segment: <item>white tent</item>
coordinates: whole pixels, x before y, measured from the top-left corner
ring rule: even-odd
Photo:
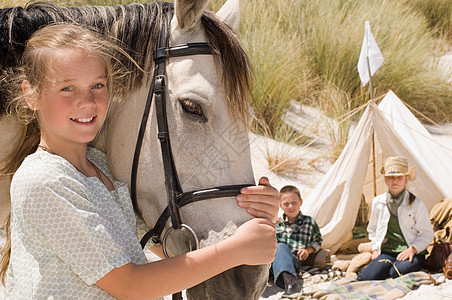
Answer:
[[[378,175],[385,157],[400,155],[407,157],[409,166],[416,166],[417,179],[408,185],[408,189],[423,200],[429,210],[434,204],[442,199],[452,197],[452,150],[438,144],[424,127],[393,92],[389,91],[379,105],[370,102],[347,144],[337,160],[321,181],[305,200],[302,209],[303,213],[314,217],[319,225],[324,239],[322,248],[331,249],[332,253],[336,252],[353,228],[359,207],[362,193],[366,195],[366,202],[371,203],[373,196],[372,137],[375,132],[375,139],[376,175]],[[379,194],[385,191],[380,177],[377,190]]]

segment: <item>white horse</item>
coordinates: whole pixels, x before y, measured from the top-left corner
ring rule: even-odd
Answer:
[[[227,50],[231,41],[239,45],[229,28],[222,29],[226,34],[222,36],[207,26],[218,18],[233,29],[237,29],[239,22],[239,0],[228,0],[215,16],[204,11],[209,1],[199,0],[177,0],[175,6],[170,31],[170,46],[195,42],[209,42],[217,51],[216,55],[198,55],[169,58],[166,69],[168,86],[167,91],[168,96],[166,108],[174,160],[183,191],[188,191],[224,185],[254,183],[248,137],[247,103],[242,100],[249,87],[244,74],[249,73],[246,56],[243,51],[231,55]],[[119,180],[130,183],[132,163],[139,128],[150,83],[149,77],[130,79],[131,92],[121,104],[112,108],[102,140],[106,142],[101,146],[107,153],[113,174]],[[161,158],[160,142],[157,138],[157,128],[155,110],[153,104],[143,140],[137,179],[137,194],[138,206],[144,220],[149,227],[153,226],[164,208],[168,205]],[[140,43],[140,39],[152,39],[153,33],[142,29],[140,23],[151,16],[143,15],[143,5],[110,8],[92,7],[59,9],[54,7],[48,20],[57,21],[70,19],[82,23],[87,22],[104,30],[109,30],[111,21],[119,27],[131,24],[142,32],[135,35],[132,29],[124,31],[116,37],[134,50],[146,55],[142,60],[144,70],[152,70],[152,53],[154,42],[144,43],[143,50],[134,48],[128,42]],[[235,197],[206,200],[188,205],[181,209],[182,220],[197,232],[203,246],[213,243],[232,234],[235,228],[250,218],[236,203]],[[219,275],[187,291],[189,299],[258,299],[265,287],[268,276],[268,266],[240,266]],[[2,213],[8,205],[7,180],[0,180]],[[0,121],[0,130],[11,132],[10,138],[14,141],[14,135],[9,118],[3,117]],[[2,136],[1,146],[14,144]],[[128,15],[131,10],[140,12],[140,18]],[[85,21],[90,17],[102,19],[95,21]],[[152,11],[164,10],[156,6]],[[132,37],[124,38],[129,32]]]

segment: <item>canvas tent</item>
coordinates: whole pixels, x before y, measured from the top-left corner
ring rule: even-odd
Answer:
[[[362,116],[347,144],[337,160],[321,181],[305,200],[302,209],[303,213],[314,217],[319,225],[324,239],[322,248],[331,249],[334,254],[353,229],[358,211],[362,193],[366,194],[366,202],[371,203],[373,197],[372,138],[374,132],[375,147],[376,171],[378,176],[384,157],[399,155],[407,157],[410,166],[416,166],[417,179],[409,184],[408,189],[422,199],[430,211],[434,204],[442,199],[452,197],[452,150],[445,147],[436,142],[425,128],[393,92],[390,90],[378,106],[374,103],[370,102]],[[382,178],[378,178],[378,194],[385,191]]]

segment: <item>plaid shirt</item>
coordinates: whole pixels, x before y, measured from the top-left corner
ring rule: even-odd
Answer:
[[[286,219],[286,215],[283,215],[283,221],[278,222],[276,225],[276,234],[278,242],[287,244],[292,250],[292,252],[296,252],[300,249],[310,246],[316,251],[319,250],[323,239],[321,235],[320,230],[316,222],[312,217],[304,215],[300,212],[294,224]]]

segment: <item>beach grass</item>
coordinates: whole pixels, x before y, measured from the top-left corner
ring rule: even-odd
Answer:
[[[241,38],[251,57],[257,81],[254,91],[255,100],[254,105],[256,120],[253,130],[259,133],[275,137],[281,126],[285,126],[282,117],[290,101],[294,99],[303,103],[321,108],[330,117],[339,119],[346,112],[361,105],[369,100],[369,86],[362,87],[357,70],[357,64],[364,36],[364,22],[369,21],[374,35],[385,59],[383,65],[373,77],[375,99],[392,89],[400,98],[435,122],[443,123],[452,121],[452,87],[446,80],[452,74],[442,74],[435,64],[448,42],[447,35],[439,35],[427,18],[428,12],[421,13],[422,7],[414,8],[415,1],[404,1],[384,0],[376,2],[369,0],[358,1],[350,0],[337,1],[323,0],[316,1],[296,0],[291,1],[275,0],[252,0],[242,4],[242,22],[239,32]],[[344,122],[341,129],[330,136],[335,149],[332,153],[337,153],[346,142],[350,122]],[[436,24],[447,24],[447,14],[437,16]],[[219,8],[224,1],[213,1],[213,9]],[[426,120],[418,113],[419,118]]]
[[[437,37],[450,41],[452,38],[452,1],[448,0],[410,0],[405,2],[415,10],[425,16],[430,28],[439,36]]]

